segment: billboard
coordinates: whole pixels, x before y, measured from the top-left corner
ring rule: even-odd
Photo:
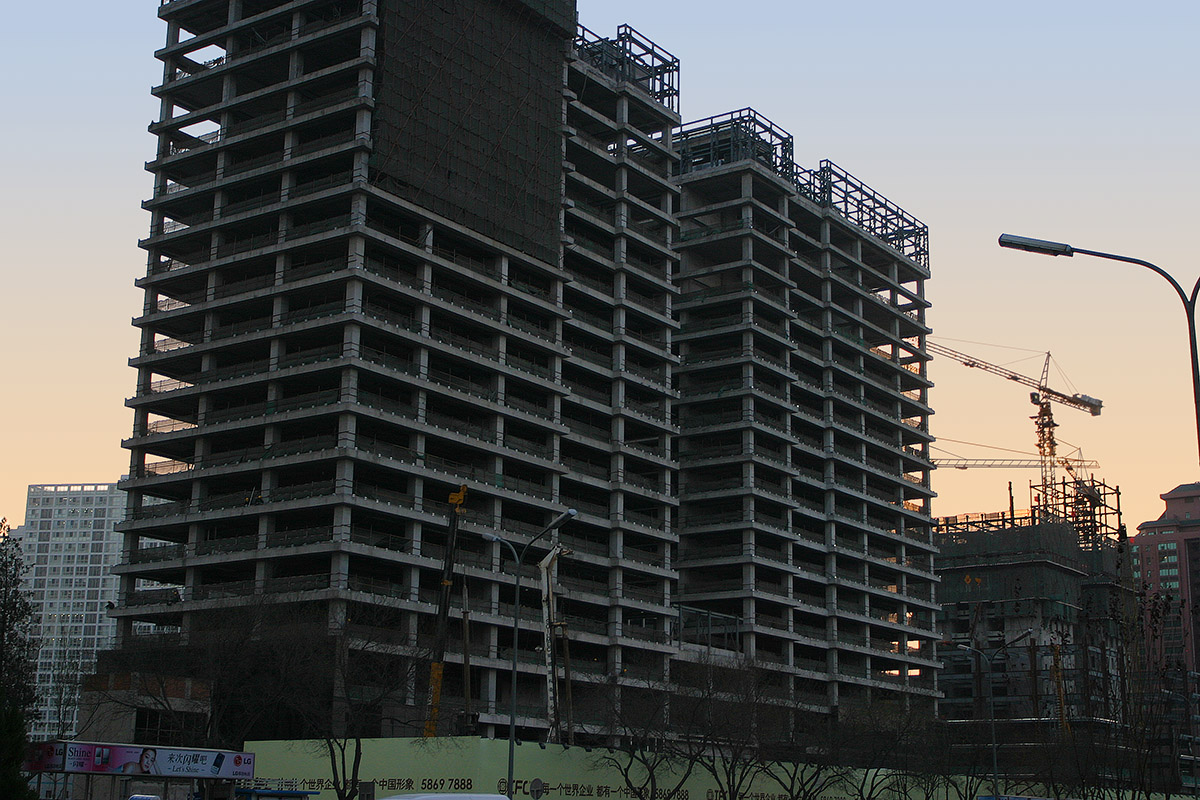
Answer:
[[[254,777],[254,753],[201,749],[170,748],[138,745],[61,741],[32,745],[23,767],[28,772],[59,772],[119,775],[151,775],[168,777],[222,779],[246,779]]]

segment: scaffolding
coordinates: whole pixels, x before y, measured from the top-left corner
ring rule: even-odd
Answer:
[[[819,206],[835,211],[849,222],[925,268],[929,266],[928,226],[828,159],[822,160],[814,171],[797,165],[794,159],[794,141],[793,136],[749,107],[732,112],[695,121],[682,126],[675,135],[675,144],[680,156],[679,170],[681,174],[713,168],[737,161],[754,160],[792,184],[801,195]]]
[[[1128,746],[1122,738],[1131,727],[1144,724],[1136,700],[1144,691],[1139,682],[1154,677],[1145,671],[1140,654],[1144,652],[1133,581],[1119,506],[1119,490],[1093,478],[1076,478],[1052,485],[1032,484],[1029,509],[936,519],[934,541],[940,552],[934,565],[941,578],[941,621],[946,638],[990,654],[995,663],[988,670],[965,650],[942,651],[947,665],[939,683],[947,695],[940,708],[951,720],[981,719],[987,712],[982,700],[995,697],[995,716],[1005,721],[1010,753],[1050,743],[1072,729],[1080,736],[1110,740],[1117,748]],[[1023,755],[1012,763],[1009,771],[1018,772]]]
[[[572,30],[542,24],[560,11],[557,3],[494,4],[473,0],[451,9],[402,2],[380,18],[375,42],[374,105],[371,136],[370,182],[376,186],[550,264],[559,263],[561,196],[562,55]]]
[[[675,136],[675,144],[680,156],[680,174],[745,160],[756,161],[786,180],[791,181],[795,173],[793,137],[750,107],[695,121],[681,127]]]
[[[604,38],[580,25],[577,29],[574,45],[577,57],[619,83],[626,82],[638,86],[661,104],[677,114],[679,103],[679,82],[680,62],[677,58],[643,36],[627,24],[618,26],[616,38]]]
[[[817,170],[798,169],[795,179],[797,186],[803,194],[822,206],[834,209],[852,223],[875,236],[924,267],[929,267],[928,227],[903,209],[829,160],[822,160]]]
[[[1034,512],[1047,521],[1053,520],[1067,522],[1076,530],[1081,548],[1098,549],[1104,540],[1116,540],[1125,535],[1121,517],[1119,488],[1111,487],[1096,478],[1063,477],[1055,485],[1036,484],[1031,487],[1034,500]]]
[[[1027,509],[949,516],[935,519],[935,533],[939,536],[960,537],[965,534],[981,532],[999,532],[1045,524],[1064,523],[1072,527],[1081,550],[1099,549],[1104,542],[1117,542],[1126,535],[1121,517],[1119,488],[1110,486],[1096,478],[1064,478],[1053,485],[1030,484],[1031,505]]]

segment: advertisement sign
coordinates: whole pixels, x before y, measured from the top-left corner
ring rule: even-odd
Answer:
[[[27,771],[42,772],[50,771],[91,774],[130,775],[151,775],[167,777],[220,779],[245,779],[254,777],[254,757],[252,753],[212,750],[173,748],[117,744],[60,741],[33,745],[24,766]]]
[[[44,743],[30,745],[22,769],[27,772],[62,771],[66,743],[61,741],[53,741]]]

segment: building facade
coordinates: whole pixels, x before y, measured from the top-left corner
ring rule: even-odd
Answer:
[[[1200,599],[1200,483],[1181,484],[1160,496],[1165,505],[1159,519],[1141,523],[1129,545],[1138,582],[1148,665],[1161,676],[1162,696],[1167,705],[1163,715],[1172,722],[1174,733],[1175,761],[1182,785],[1193,790],[1200,784],[1200,737],[1196,736],[1200,679],[1196,658],[1196,638],[1200,630],[1196,604]]]
[[[533,656],[542,639],[535,593],[514,598],[507,551],[486,532],[524,548],[563,509],[579,512],[557,535],[557,616],[570,641],[571,724],[593,732],[622,682],[669,681],[679,665],[714,657],[771,665],[787,698],[827,712],[844,697],[883,693],[931,705],[936,694],[930,521],[924,280],[929,277],[925,226],[830,163],[808,172],[791,162],[791,138],[751,111],[680,125],[677,59],[627,26],[608,38],[576,26],[574,2],[472,1],[454,5],[353,0],[171,0],[158,8],[167,28],[157,139],[145,290],[132,437],[118,620],[119,650],[192,646],[267,606],[302,607],[329,631],[386,615],[396,649],[427,646],[449,543],[458,579],[448,616],[472,627],[449,626],[443,706],[474,711],[485,730],[507,723],[510,649]],[[540,658],[519,666],[520,726],[534,732],[547,726],[545,669]],[[507,630],[514,613],[528,621],[516,643]],[[415,680],[403,703],[425,702]],[[142,637],[137,621],[167,626]]]
[[[13,530],[27,567],[25,582],[34,611],[34,637],[40,643],[36,668],[37,704],[29,719],[29,736],[34,741],[73,736],[77,731],[79,681],[93,670],[98,652],[113,645],[116,624],[106,612],[118,599],[117,579],[110,571],[120,560],[123,537],[113,529],[124,517],[126,494],[114,484],[49,484],[28,486],[25,524]]]
[[[1197,616],[1194,605],[1200,598],[1200,482],[1178,486],[1160,496],[1166,506],[1158,519],[1141,523],[1131,544],[1134,567],[1147,602],[1152,643],[1165,668],[1196,673],[1196,652]]]
[[[718,615],[739,627],[741,652],[788,673],[793,698],[821,710],[899,691],[911,701],[933,698],[935,587],[929,529],[928,383],[924,371],[926,243],[922,224],[828,161],[811,171],[794,165],[792,136],[750,108],[684,125],[674,136],[679,157],[680,219],[676,350],[681,360],[676,370],[679,474],[680,597],[687,614]]]
[[[1143,781],[1164,790],[1178,788],[1178,774],[1170,753],[1172,737],[1178,732],[1175,703],[1167,692],[1172,684],[1146,663],[1133,550],[1121,519],[1119,491],[1097,479],[1072,477],[1048,492],[1043,485],[1030,486],[1031,509],[940,518],[935,529],[942,629],[952,646],[941,649],[946,667],[938,682],[945,694],[939,709],[956,729],[961,751],[975,746],[978,765],[986,762],[982,747],[994,730],[1001,774],[1039,781],[1063,781],[1081,785],[1096,781]]]
[[[940,683],[946,696],[939,706],[948,719],[983,719],[992,711],[1001,719],[1044,720],[1069,725],[1071,720],[1120,720],[1124,701],[1123,684],[1137,655],[1128,651],[1118,607],[1112,601],[1111,587],[1121,585],[1116,541],[1099,552],[1081,548],[1075,528],[1063,522],[1011,521],[1001,513],[996,520],[943,521],[936,534],[941,549],[936,564],[944,582],[940,598],[946,638],[987,653],[996,663],[990,674],[970,651],[943,651],[947,666]],[[1130,626],[1133,603],[1126,602],[1125,628]],[[996,691],[989,699],[988,681]]]

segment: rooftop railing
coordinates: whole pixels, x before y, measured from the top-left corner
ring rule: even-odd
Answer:
[[[922,266],[929,267],[928,227],[880,194],[829,160],[822,160],[817,171],[798,169],[793,180],[801,192],[820,205],[836,210],[851,223],[873,235]]]
[[[684,174],[746,160],[756,161],[795,186],[799,193],[818,205],[836,211],[850,223],[874,236],[923,267],[929,267],[928,236],[927,226],[879,193],[829,160],[822,160],[816,170],[800,167],[794,163],[792,136],[749,107],[685,124],[675,134],[675,144],[680,156],[679,172]],[[705,229],[682,233],[682,240],[717,231]]]
[[[750,107],[695,121],[682,126],[675,134],[675,144],[680,156],[679,171],[683,174],[745,160],[754,160],[787,180],[791,180],[796,171],[793,155],[793,137]]]
[[[679,60],[640,34],[628,25],[620,25],[615,38],[603,38],[582,26],[578,26],[574,46],[578,57],[615,80],[634,84],[649,94],[653,99],[677,113],[679,104]]]

